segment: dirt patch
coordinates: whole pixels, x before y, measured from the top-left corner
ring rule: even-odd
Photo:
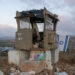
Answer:
[[[5,75],[9,75],[10,73],[10,68],[12,67],[17,68],[17,66],[13,64],[9,65],[8,62],[8,56],[0,56],[0,69],[3,73],[4,72]]]
[[[7,56],[0,56],[0,70],[1,70],[6,74],[4,75],[8,75],[8,70],[9,72],[8,68],[9,69],[8,59]]]
[[[72,64],[75,64],[75,51],[69,51],[65,53],[64,52],[60,52],[59,57],[60,57],[59,60],[61,62]]]
[[[75,51],[71,51],[69,52],[65,52],[67,53],[62,52],[61,51],[59,56],[60,56],[59,62],[57,64],[58,67],[60,72],[66,71],[64,72],[66,72],[70,75],[75,75]]]

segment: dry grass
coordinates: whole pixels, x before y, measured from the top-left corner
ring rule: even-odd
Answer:
[[[0,56],[0,70],[1,70],[6,74],[4,75],[9,75],[9,67],[8,60],[7,56]]]
[[[75,51],[71,51],[64,53],[65,52],[60,52],[60,56],[59,54],[60,58],[59,61],[66,63],[73,64],[75,64]]]
[[[70,75],[75,75],[75,51],[71,51],[69,52],[63,53],[65,52],[60,52],[60,58],[58,63],[57,64],[58,67],[60,72],[66,71],[64,72],[66,72]]]

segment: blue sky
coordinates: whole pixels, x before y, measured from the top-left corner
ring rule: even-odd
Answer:
[[[45,7],[50,11],[58,15],[60,20],[58,24],[57,31],[58,34],[64,35],[66,34],[71,35],[75,35],[75,0],[0,0],[0,37],[5,36],[14,36],[16,31],[17,23],[16,25],[16,20],[14,18],[16,14],[17,9],[19,11],[34,9],[40,9]]]

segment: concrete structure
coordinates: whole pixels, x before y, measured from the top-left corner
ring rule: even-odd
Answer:
[[[16,45],[15,43],[16,50],[14,51],[9,51],[8,55],[9,63],[12,64],[12,63],[18,65],[19,65],[22,60],[23,64],[22,66],[22,63],[21,62],[22,67],[20,67],[24,70],[23,68],[25,68],[25,71],[29,70],[30,68],[30,70],[34,70],[34,72],[37,68],[37,72],[40,68],[44,68],[41,70],[47,69],[47,72],[49,69],[49,73],[51,69],[52,71],[52,64],[56,64],[58,60],[58,56],[59,57],[57,50],[58,52],[57,47],[58,47],[57,44],[57,38],[56,27],[59,20],[58,21],[58,17],[57,15],[50,12],[45,8],[44,9],[38,10],[32,10],[19,12],[18,10],[16,13],[16,17],[15,17],[17,22],[17,26],[16,39]],[[41,24],[43,24],[43,30],[41,33],[39,30],[38,25],[39,23],[41,27]],[[40,64],[40,62],[41,64],[40,66],[36,64]],[[45,63],[45,65],[43,66],[41,65],[43,64]],[[34,62],[36,62],[35,65],[34,67]],[[43,61],[42,64],[41,62],[42,61]],[[24,64],[26,66],[23,66]],[[28,67],[29,69],[27,69]]]
[[[52,64],[54,64],[58,62],[59,60],[59,53],[58,49],[56,50],[51,51],[51,60]]]
[[[14,64],[18,66],[19,66],[21,61],[26,60],[28,57],[28,52],[24,51],[14,50],[11,51],[11,49],[8,53],[8,60],[9,64]]]
[[[53,50],[57,49],[57,40],[56,27],[59,20],[58,21],[58,17],[57,15],[50,12],[45,8],[44,9],[38,10],[32,10],[19,12],[19,11],[16,12],[16,16],[15,19],[16,17],[17,26],[16,39],[16,43],[15,45],[16,49],[23,50],[36,50],[35,45],[37,45],[37,50],[41,50],[39,49],[47,51],[45,50]],[[44,28],[42,32],[40,33],[38,26],[39,23],[40,27],[42,23],[43,24],[43,28]]]

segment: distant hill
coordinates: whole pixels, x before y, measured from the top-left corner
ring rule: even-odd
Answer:
[[[11,36],[6,36],[4,37],[0,37],[0,40],[14,40],[16,38]]]
[[[15,45],[15,38],[13,37],[0,37],[0,47],[14,47]]]

